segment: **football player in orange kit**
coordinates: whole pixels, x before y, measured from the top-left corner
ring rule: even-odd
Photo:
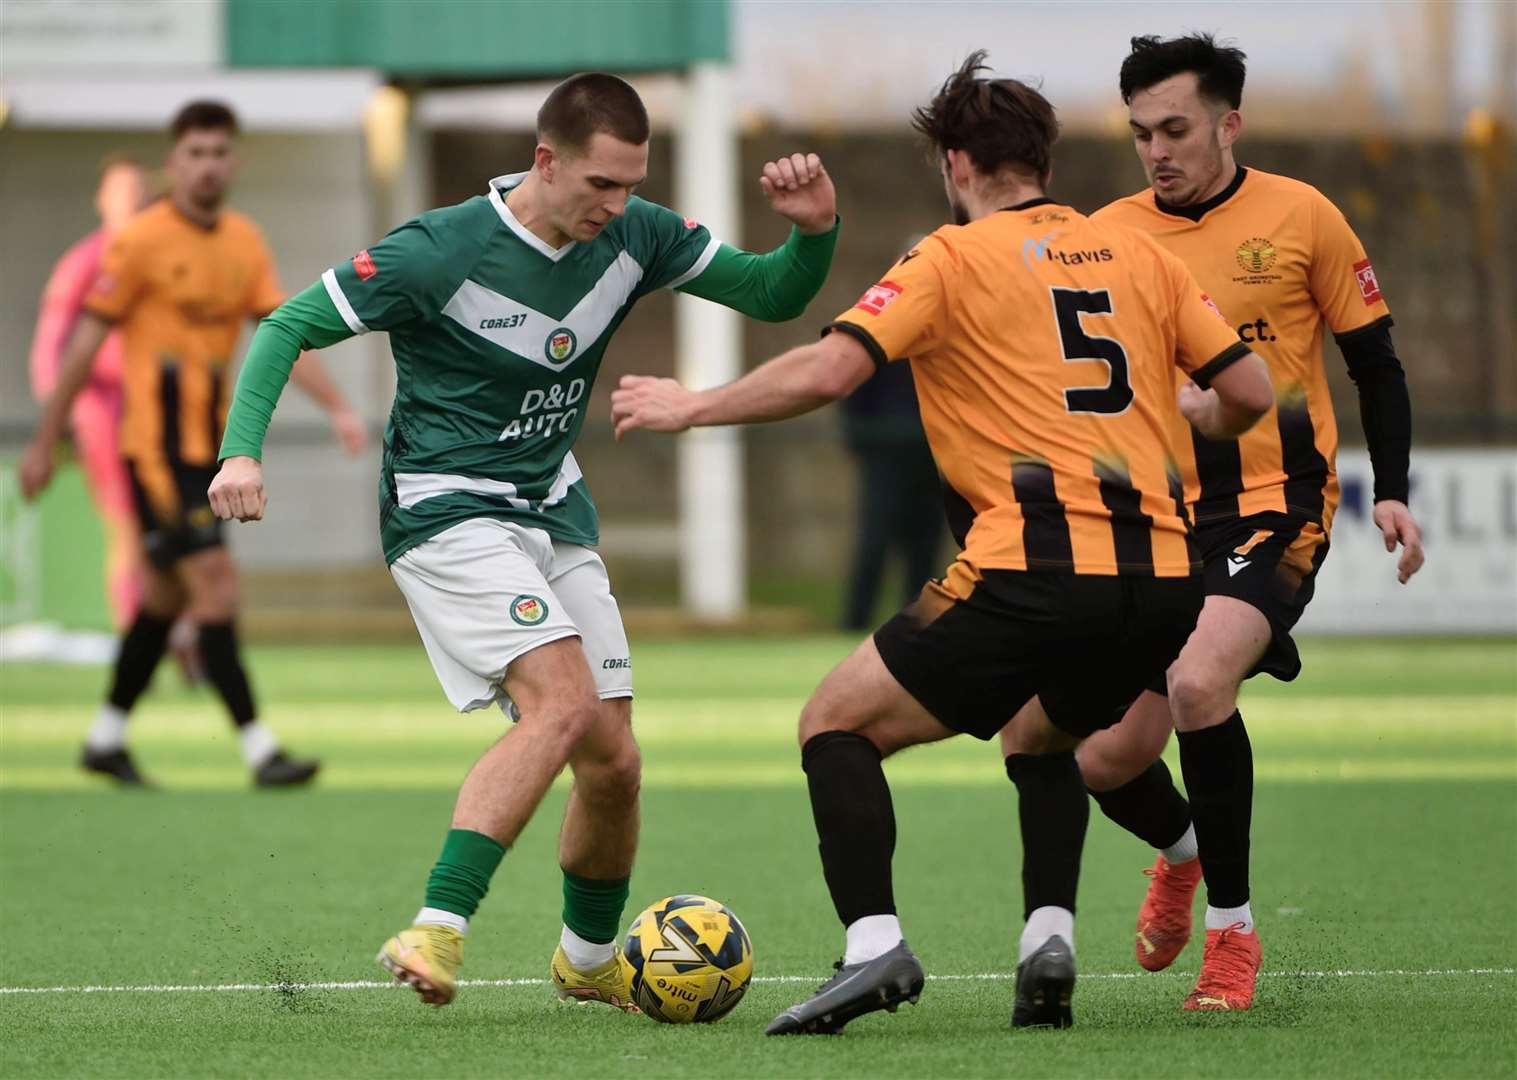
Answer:
[[[910,361],[928,440],[948,487],[949,519],[963,550],[942,577],[828,675],[801,713],[799,735],[825,876],[847,943],[836,977],[771,1021],[766,1034],[832,1034],[858,1016],[918,998],[924,971],[903,937],[893,895],[894,810],[881,759],[906,748],[963,734],[991,740],[1015,712],[1007,770],[1017,787],[1023,846],[1024,929],[1020,938],[1013,1025],[1066,1027],[1072,1022],[1075,899],[1089,804],[1073,752],[1082,740],[1110,725],[1177,656],[1203,602],[1198,557],[1169,448],[1171,418],[1178,410],[1215,440],[1235,439],[1269,409],[1273,399],[1264,365],[1219,317],[1181,261],[1139,232],[1090,219],[1046,195],[1057,128],[1053,108],[1036,90],[1013,79],[982,78],[984,53],[974,53],[914,121],[936,151],[954,221],[925,239],[829,326],[820,342],[791,350],[726,386],[693,394],[673,380],[625,376],[611,401],[617,433],[784,419],[851,393],[879,364]]]
[[[268,314],[284,300],[269,251],[256,224],[222,205],[235,167],[236,116],[218,102],[191,102],[175,116],[166,171],[172,185],[168,196],[139,213],[112,236],[67,347],[53,392],[21,465],[22,492],[32,499],[51,481],[54,447],[63,432],[73,401],[88,382],[96,352],[118,326],[123,347],[121,445],[149,566],[141,608],[123,636],[109,692],[83,749],[82,767],[130,785],[145,783],[125,747],[127,714],[150,682],[176,618],[187,614],[199,627],[199,645],[206,676],[223,700],[238,731],[242,754],[258,786],[301,784],[315,777],[318,764],[287,757],[259,720],[235,633],[238,576],[207,495],[230,394],[225,380],[242,322]],[[364,427],[314,358],[309,356],[295,369],[304,389],[329,412],[336,435],[352,453],[364,445]]]
[[[1200,976],[1183,1006],[1193,1011],[1249,1008],[1262,955],[1249,903],[1248,858],[1253,778],[1251,747],[1236,703],[1241,682],[1261,672],[1292,681],[1302,665],[1290,632],[1311,598],[1339,497],[1335,460],[1337,430],[1323,365],[1323,333],[1332,332],[1356,385],[1374,476],[1374,517],[1388,552],[1403,547],[1395,572],[1404,585],[1424,562],[1420,531],[1407,505],[1411,415],[1404,375],[1390,338],[1391,316],[1365,250],[1338,208],[1309,184],[1236,164],[1233,147],[1241,131],[1245,54],[1195,33],[1175,39],[1135,38],[1119,77],[1135,144],[1152,187],[1102,208],[1092,220],[1137,228],[1180,257],[1248,346],[1267,361],[1277,402],[1269,414],[1237,441],[1214,442],[1175,416],[1171,435],[1205,564],[1206,599],[1197,627],[1166,677],[1141,696],[1118,725],[1095,735],[1077,753],[1085,783],[1107,816],[1160,850],[1137,925],[1136,958],[1149,971],[1167,968],[1190,938],[1193,895],[1203,876],[1207,886],[1206,941]],[[1189,807],[1160,757],[1172,726],[1176,730]]]

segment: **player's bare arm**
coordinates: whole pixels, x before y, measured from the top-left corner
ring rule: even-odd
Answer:
[[[23,494],[28,500],[35,498],[46,488],[52,477],[54,447],[63,435],[72,404],[89,379],[95,356],[111,330],[111,323],[86,310],[81,315],[67,345],[56,384],[45,406],[35,434],[21,461],[20,477]]]
[[[617,439],[636,429],[672,433],[698,426],[716,426],[774,421],[802,415],[851,393],[873,373],[875,365],[862,344],[848,334],[832,333],[817,343],[789,350],[732,383],[705,391],[689,391],[675,379],[632,375],[624,376],[612,396],[612,418]]]
[[[794,223],[803,235],[820,235],[832,230],[836,219],[836,196],[833,184],[818,155],[794,153],[788,157],[765,163],[760,180],[760,185],[773,210]]]
[[[1274,404],[1274,395],[1265,361],[1255,354],[1250,353],[1213,377],[1205,391],[1193,383],[1185,383],[1179,391],[1178,400],[1181,413],[1203,436],[1213,440],[1235,439],[1250,429]]]
[[[303,352],[291,371],[291,380],[327,413],[334,434],[348,455],[355,455],[362,451],[368,439],[365,424],[352,408],[315,353]]]

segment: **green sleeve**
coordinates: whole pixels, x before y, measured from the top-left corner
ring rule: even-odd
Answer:
[[[297,359],[303,350],[324,348],[354,336],[322,283],[318,281],[280,306],[261,323],[252,340],[236,384],[219,455],[221,460],[234,456],[248,456],[260,460],[266,431],[281,393]]]
[[[793,228],[786,242],[776,249],[760,254],[739,250],[723,244],[704,270],[691,280],[676,287],[681,291],[724,305],[752,318],[773,322],[786,321],[800,316],[826,280],[837,241],[840,223],[835,221],[833,228],[826,233],[808,236]]]

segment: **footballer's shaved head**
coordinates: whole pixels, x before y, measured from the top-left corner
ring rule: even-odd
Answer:
[[[554,144],[562,154],[584,151],[595,134],[602,133],[634,146],[645,144],[650,138],[650,126],[645,106],[634,88],[621,78],[605,73],[592,72],[573,75],[554,88],[542,105],[537,116],[537,139]]]

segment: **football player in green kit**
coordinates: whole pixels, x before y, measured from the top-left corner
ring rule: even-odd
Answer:
[[[499,702],[517,721],[468,773],[415,923],[383,944],[378,962],[434,1005],[455,997],[464,934],[497,866],[566,764],[574,780],[560,835],[559,856],[564,878],[564,929],[550,970],[557,995],[634,1009],[616,945],[638,838],[640,758],[631,730],[632,674],[625,632],[599,556],[597,512],[571,449],[583,425],[591,388],[611,335],[640,296],[673,288],[772,322],[798,317],[827,276],[837,237],[834,188],[816,155],[798,155],[765,165],[761,185],[773,209],[795,225],[785,244],[763,255],[735,250],[694,221],[632,195],[647,173],[649,122],[634,88],[610,74],[574,75],[552,91],[538,114],[535,158],[529,171],[492,180],[484,194],[409,221],[290,300],[262,325],[251,346],[233,401],[210,501],[220,517],[256,521],[266,507],[260,460],[264,431],[298,352],[371,331],[388,331],[397,371],[396,395],[386,432],[379,496],[383,549],[448,699],[462,712]]]

